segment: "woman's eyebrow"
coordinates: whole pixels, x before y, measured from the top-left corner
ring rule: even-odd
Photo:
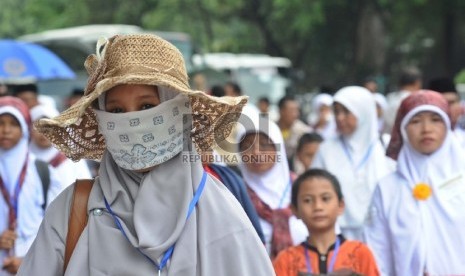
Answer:
[[[155,94],[142,94],[144,95],[140,95],[136,98],[139,100],[143,100],[150,99],[150,100],[157,99],[159,102],[159,97]]]
[[[118,103],[118,100],[114,99],[115,100],[107,100],[105,104],[108,104],[106,105],[111,104]]]

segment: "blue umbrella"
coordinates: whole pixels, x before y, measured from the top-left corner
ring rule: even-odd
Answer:
[[[6,81],[35,80],[62,79],[70,79],[75,78],[75,74],[59,57],[49,50],[42,46],[36,44],[6,39],[0,41],[0,80]]]

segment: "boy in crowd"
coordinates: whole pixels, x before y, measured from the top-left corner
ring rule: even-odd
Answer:
[[[340,185],[335,176],[323,169],[311,169],[302,174],[295,182],[292,189],[291,207],[295,215],[304,221],[310,234],[308,239],[301,244],[282,251],[274,261],[274,266],[277,276],[313,275],[337,273],[341,275],[380,275],[373,255],[367,246],[360,242],[347,240],[341,235],[336,235],[335,228],[337,217],[343,213],[345,207]]]

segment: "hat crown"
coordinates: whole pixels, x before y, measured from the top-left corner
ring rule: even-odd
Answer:
[[[74,161],[84,158],[96,160],[100,160],[106,149],[106,142],[99,130],[99,124],[92,106],[97,98],[117,85],[132,84],[159,86],[187,96],[192,110],[192,128],[191,133],[185,133],[193,140],[197,150],[202,151],[210,149],[215,143],[224,140],[230,133],[234,122],[238,120],[242,107],[248,102],[246,97],[230,97],[220,98],[212,97],[200,91],[193,91],[189,87],[184,61],[182,55],[177,48],[168,42],[154,35],[138,35],[114,36],[108,40],[104,39],[99,40],[97,45],[98,49],[97,54],[90,55],[84,63],[89,75],[84,95],[79,101],[55,118],[41,119],[35,123],[36,128],[50,139],[55,146]]]
[[[103,46],[97,49],[100,53],[96,55],[91,55],[86,62],[86,67],[90,77],[90,82],[87,88],[86,94],[90,93],[96,87],[90,83],[94,80],[95,84],[102,80],[113,78],[121,80],[125,79],[129,82],[139,79],[159,79],[162,75],[167,76],[178,84],[188,89],[189,87],[187,74],[183,57],[180,51],[173,45],[167,41],[155,35],[147,34],[140,34],[136,35],[117,35],[113,37]]]

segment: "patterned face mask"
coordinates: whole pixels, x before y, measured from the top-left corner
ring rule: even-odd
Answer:
[[[189,100],[185,96],[180,94],[173,99],[163,102],[159,105],[153,108],[141,111],[122,113],[111,113],[99,110],[93,110],[96,114],[99,124],[99,130],[105,138],[108,150],[118,166],[130,170],[140,170],[152,167],[162,163],[170,159],[182,151],[184,144],[184,138],[190,141],[190,132],[192,128],[191,119],[191,112]]]

